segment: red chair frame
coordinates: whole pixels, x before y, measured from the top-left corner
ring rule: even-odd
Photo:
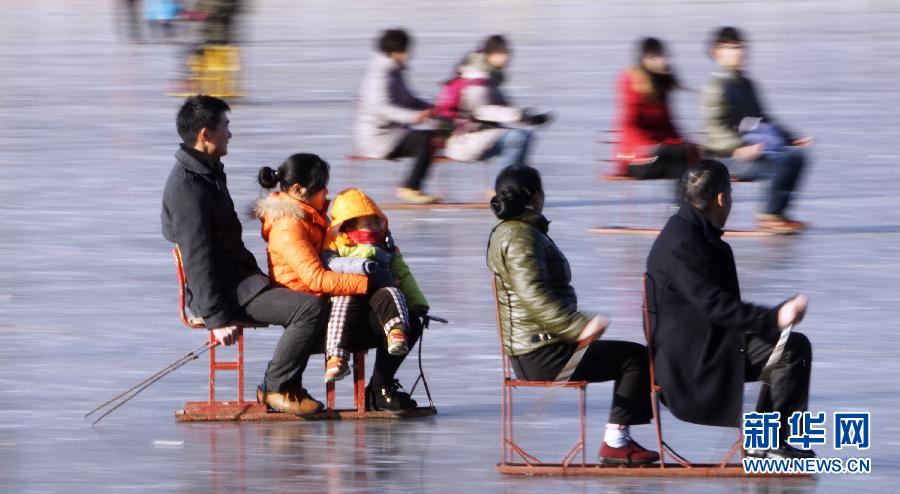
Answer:
[[[502,432],[501,441],[502,459],[496,468],[501,474],[524,475],[628,476],[715,477],[744,477],[749,475],[745,473],[741,464],[731,464],[727,462],[741,449],[740,437],[719,464],[701,464],[691,463],[676,453],[663,439],[658,394],[661,390],[655,380],[655,372],[651,358],[650,364],[650,395],[660,457],[660,463],[633,467],[586,462],[585,437],[585,426],[586,416],[585,403],[587,382],[577,381],[562,383],[551,381],[524,381],[511,378],[509,359],[503,353],[502,331],[500,327],[500,308],[497,296],[497,281],[495,275],[493,286],[497,312],[497,323],[500,342],[503,374],[501,409]],[[518,445],[513,436],[512,389],[518,387],[548,387],[561,386],[579,389],[580,439],[559,463],[544,463]],[[651,341],[650,313],[647,297],[647,275],[644,279],[644,328],[649,350]],[[760,474],[753,477],[810,477],[803,475],[776,474]],[[572,461],[579,452],[583,455],[580,463]],[[674,459],[675,463],[664,463],[667,456]],[[514,462],[515,456],[521,457],[522,462]]]
[[[654,282],[648,273],[644,273],[642,277],[643,293],[643,302],[642,306],[644,333],[649,357],[650,389],[651,403],[658,445],[658,452],[660,456],[659,468],[663,469],[667,468],[665,461],[667,454],[676,462],[678,466],[690,469],[696,466],[708,469],[709,465],[695,465],[680,455],[669,445],[665,441],[663,437],[660,410],[659,396],[662,390],[655,380],[655,369],[653,361],[652,340],[652,330],[650,302],[648,286]],[[728,451],[717,467],[724,469],[729,466],[729,461],[741,450],[741,438],[740,429],[738,429],[738,438]],[[737,464],[731,464],[732,467],[741,467]],[[673,467],[669,464],[668,468]]]
[[[493,281],[493,291],[496,304],[497,329],[500,346],[503,377],[502,384],[501,417],[502,432],[501,439],[502,461],[497,467],[501,473],[513,473],[504,471],[509,468],[517,469],[523,466],[527,469],[543,467],[560,467],[564,469],[577,465],[583,467],[587,465],[586,458],[586,397],[587,381],[569,381],[565,382],[521,380],[513,378],[509,359],[504,351],[503,339],[500,318],[500,309],[498,296],[496,277]],[[579,439],[568,451],[558,464],[553,464],[542,462],[535,456],[529,453],[516,443],[514,435],[513,389],[522,387],[543,388],[560,387],[579,390]],[[579,452],[581,455],[581,462],[572,464]],[[515,456],[520,457],[525,465],[514,462]]]

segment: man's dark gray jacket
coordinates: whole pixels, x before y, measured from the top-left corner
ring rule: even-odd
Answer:
[[[221,161],[183,145],[175,154],[176,162],[166,182],[161,217],[163,237],[177,244],[181,251],[188,286],[187,301],[193,313],[203,318],[207,327],[214,328],[247,318],[241,308],[257,295],[269,287],[269,279],[261,273],[254,257],[246,248],[241,238],[242,228],[226,185],[226,177]]]

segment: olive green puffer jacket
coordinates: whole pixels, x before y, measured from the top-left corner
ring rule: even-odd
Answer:
[[[519,356],[550,344],[561,343],[575,343],[578,336],[588,322],[588,318],[577,311],[577,299],[571,284],[571,273],[568,261],[547,234],[549,223],[543,215],[527,213],[517,218],[503,221],[496,225],[491,234],[488,247],[487,262],[489,269],[494,273],[504,354],[511,356]]]

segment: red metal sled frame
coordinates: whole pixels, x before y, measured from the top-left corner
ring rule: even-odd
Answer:
[[[496,278],[493,283],[494,298],[497,302],[497,323],[498,339],[500,343],[503,376],[501,410],[502,433],[501,438],[502,462],[497,468],[502,473],[516,473],[504,471],[504,468],[516,468],[528,470],[532,468],[546,467],[552,465],[541,461],[535,456],[527,452],[514,439],[514,428],[513,389],[522,387],[543,388],[560,387],[579,390],[579,417],[578,440],[568,451],[560,461],[559,467],[566,469],[573,465],[583,468],[587,466],[586,459],[586,395],[587,381],[569,381],[565,382],[549,381],[532,381],[512,379],[509,359],[503,351],[503,342],[499,314],[499,300],[497,296]],[[513,463],[516,455],[525,463]],[[580,452],[581,461],[573,464]]]
[[[740,436],[718,464],[704,463],[691,463],[676,452],[664,441],[661,421],[658,395],[661,389],[655,382],[655,370],[651,358],[649,363],[651,403],[660,457],[659,464],[636,466],[611,465],[586,462],[585,426],[586,418],[585,402],[587,382],[575,381],[564,383],[549,381],[522,381],[511,379],[509,361],[503,352],[499,302],[495,277],[493,284],[494,297],[497,302],[497,324],[500,341],[503,372],[502,401],[502,434],[501,439],[502,461],[495,466],[498,473],[510,475],[581,476],[655,476],[678,477],[765,477],[810,478],[806,475],[790,474],[746,474],[741,463],[729,463],[736,454],[742,453]],[[579,389],[579,440],[559,463],[544,463],[520,447],[513,438],[512,387],[544,387],[561,386]],[[644,274],[644,301],[643,306],[644,330],[650,355],[651,344],[650,321],[647,297],[647,278]],[[582,458],[580,463],[571,462],[580,450]],[[672,463],[666,463],[667,456],[672,459]],[[522,462],[514,461],[516,455]]]
[[[436,409],[429,407],[421,407],[401,412],[375,411],[367,411],[365,403],[365,352],[354,352],[353,357],[354,401],[355,409],[335,409],[335,382],[326,383],[326,409],[320,413],[303,417],[268,410],[264,404],[244,400],[244,335],[242,330],[236,341],[236,361],[221,361],[216,358],[217,344],[211,331],[209,337],[210,352],[208,400],[200,402],[194,401],[185,403],[184,408],[175,412],[176,421],[182,422],[231,421],[267,421],[397,419],[436,415]],[[179,283],[179,302],[180,318],[185,326],[192,329],[207,329],[201,320],[190,317],[185,310],[185,276],[180,251],[177,246],[173,252]],[[235,401],[216,401],[215,383],[217,371],[237,371],[237,395]],[[264,327],[247,324],[238,326],[242,329]]]

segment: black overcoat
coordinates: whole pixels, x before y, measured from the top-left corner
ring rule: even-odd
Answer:
[[[721,238],[723,232],[711,224],[700,211],[689,205],[685,205],[671,217],[652,246],[647,262],[648,286],[648,307],[650,311],[652,352],[656,381],[662,389],[662,399],[671,412],[681,420],[704,425],[738,426],[741,414],[744,380],[746,335],[754,332],[774,342],[778,338],[777,308],[765,308],[742,301],[732,249]]]

